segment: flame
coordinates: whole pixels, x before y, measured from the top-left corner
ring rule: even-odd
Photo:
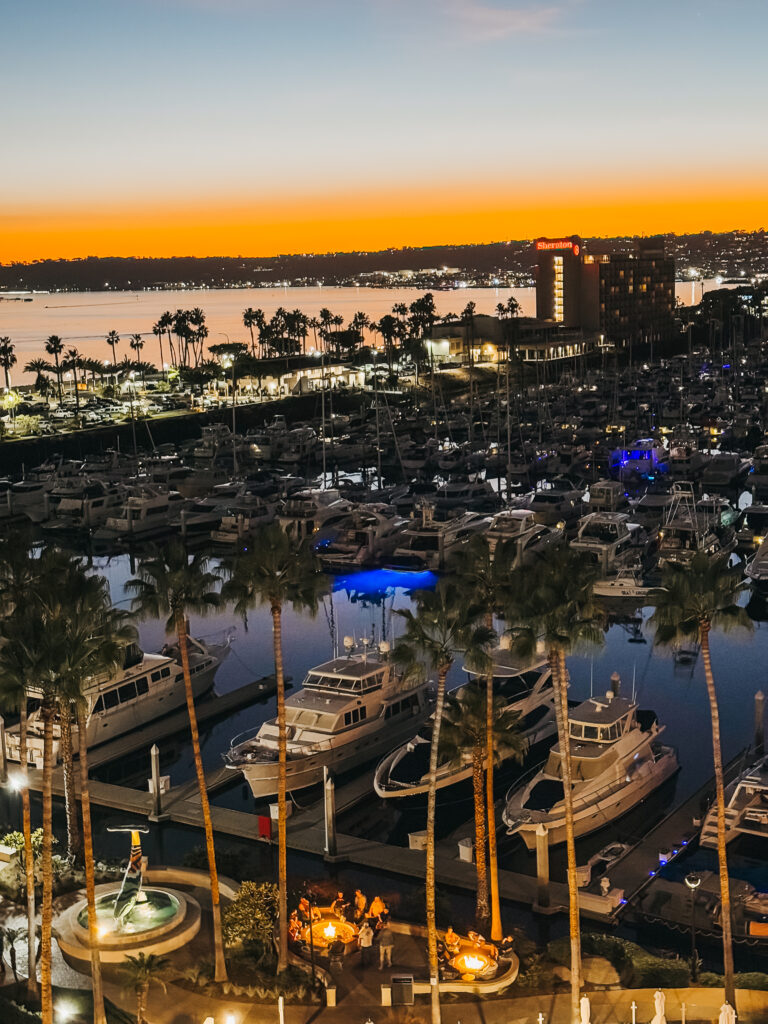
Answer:
[[[468,969],[478,971],[484,969],[486,965],[485,959],[477,956],[468,955],[464,957],[464,964]]]
[[[336,932],[335,926],[330,922],[323,930],[323,934],[326,938],[331,939],[335,936]]]

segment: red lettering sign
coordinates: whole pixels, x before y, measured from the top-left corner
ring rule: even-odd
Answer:
[[[569,239],[553,240],[546,240],[542,239],[537,241],[536,246],[537,250],[560,250],[569,249],[573,251],[576,256],[580,250],[578,245]]]

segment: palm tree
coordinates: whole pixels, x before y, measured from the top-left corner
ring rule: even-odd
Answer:
[[[257,311],[250,307],[248,307],[243,312],[243,325],[250,331],[251,345],[251,352],[255,359],[256,355],[254,329],[258,322]]]
[[[106,1024],[98,940],[95,894],[95,878],[87,754],[87,729],[85,687],[88,681],[97,677],[108,678],[116,674],[123,665],[125,648],[136,639],[135,629],[127,623],[127,614],[112,608],[107,580],[103,577],[88,574],[78,559],[70,558],[62,563],[56,579],[55,596],[44,599],[48,614],[64,624],[60,642],[56,648],[60,714],[74,704],[78,729],[78,752],[80,776],[80,800],[83,824],[82,831],[95,1024]]]
[[[81,359],[79,351],[74,347],[66,351],[66,362],[62,364],[63,368],[72,372],[73,376],[75,402],[77,415],[79,415],[80,405],[78,386],[78,379],[77,372],[81,365]]]
[[[210,559],[200,551],[189,558],[181,542],[171,541],[156,556],[145,558],[139,563],[138,576],[126,582],[126,590],[133,595],[132,610],[141,617],[159,618],[167,616],[165,627],[167,633],[176,633],[183,672],[194,759],[204,824],[211,891],[215,953],[215,978],[216,982],[226,980],[227,972],[222,939],[220,897],[210,807],[200,749],[199,734],[190,671],[188,647],[188,614],[207,615],[220,605],[220,598],[213,588],[218,579],[217,575],[209,570]]]
[[[456,696],[446,698],[440,741],[440,752],[451,763],[460,764],[471,758],[474,802],[475,842],[475,860],[478,880],[476,910],[478,928],[483,932],[490,916],[488,893],[488,876],[486,868],[486,790],[484,784],[484,770],[489,758],[497,763],[513,757],[521,763],[527,747],[518,728],[519,713],[510,711],[506,700],[491,693],[490,703],[491,709],[489,730],[486,692],[476,686],[468,685]],[[488,819],[489,832],[495,832],[495,817]]]
[[[55,373],[57,381],[58,401],[60,406],[62,402],[61,369],[59,358],[64,349],[64,345],[60,337],[53,335],[48,337],[45,346],[46,353],[54,358]]]
[[[6,391],[10,389],[10,370],[16,364],[17,360],[14,350],[14,345],[9,336],[2,336],[0,339],[0,364],[4,372]]]
[[[512,551],[509,543],[500,544],[492,551],[486,537],[477,534],[472,537],[467,545],[457,551],[450,563],[450,569],[456,576],[460,584],[484,609],[486,627],[491,629],[493,625],[493,613],[503,605],[507,593]],[[486,809],[488,824],[489,870],[491,905],[491,938],[495,941],[501,941],[503,934],[501,922],[493,772],[496,755],[493,748],[493,664],[491,663],[486,674]]]
[[[160,370],[163,377],[165,377],[165,369],[162,339],[166,329],[162,320],[159,320],[153,325],[152,330],[153,334],[157,337],[159,346],[160,356]]]
[[[147,1024],[145,1015],[147,999],[150,986],[153,982],[162,985],[164,992],[166,988],[164,976],[170,964],[169,959],[153,954],[146,954],[142,952],[135,955],[127,955],[123,964],[121,970],[128,984],[132,987],[137,998],[137,1006],[136,1019],[137,1024]]]
[[[731,905],[726,849],[724,784],[718,701],[711,660],[710,634],[713,629],[728,631],[735,629],[752,630],[752,623],[744,608],[738,605],[739,598],[748,585],[742,581],[741,566],[728,566],[728,554],[711,557],[700,551],[686,565],[670,563],[662,571],[662,588],[655,592],[655,610],[649,622],[655,629],[654,643],[663,646],[673,645],[683,640],[694,640],[700,644],[710,709],[717,812],[717,844],[721,902],[721,920],[723,948],[725,1000],[736,1008],[735,992]]]
[[[37,392],[41,394],[45,393],[50,386],[50,383],[44,375],[53,372],[53,367],[45,360],[41,358],[37,358],[29,361],[24,367],[24,372],[37,374],[34,387]]]
[[[576,865],[567,690],[568,686],[567,656],[575,651],[602,644],[603,638],[592,596],[592,573],[584,558],[567,549],[553,549],[533,568],[519,569],[511,574],[510,589],[505,606],[505,617],[518,648],[525,655],[532,656],[540,643],[546,651],[552,675],[559,746],[562,760],[569,900],[569,923],[571,958],[571,1008],[572,1024],[578,1024],[581,982],[581,967],[578,884]]]
[[[494,639],[495,633],[480,625],[484,609],[479,605],[466,600],[466,596],[454,580],[442,579],[434,591],[419,591],[415,592],[416,610],[397,610],[405,620],[404,634],[397,642],[394,653],[395,660],[412,670],[423,660],[429,669],[437,672],[437,694],[431,735],[426,833],[426,914],[430,979],[432,1024],[440,1024],[439,980],[437,950],[435,870],[435,825],[438,754],[447,676],[459,652],[478,660]]]
[[[112,350],[112,363],[113,367],[117,365],[116,351],[116,347],[120,340],[118,333],[114,330],[112,330],[106,335],[106,340]]]
[[[29,615],[20,610],[3,620],[0,649],[0,705],[5,709],[19,712],[19,765],[22,808],[22,830],[24,842],[24,862],[27,911],[28,958],[27,999],[34,1004],[37,998],[35,928],[36,915],[34,858],[31,834],[31,812],[28,779],[27,724],[27,707],[29,690],[39,681],[41,667],[36,629],[40,623],[37,615]]]
[[[258,530],[248,551],[237,559],[230,569],[230,577],[223,587],[222,597],[233,602],[235,610],[245,621],[248,610],[265,604],[270,608],[277,694],[278,753],[278,854],[279,934],[278,972],[287,967],[287,843],[286,839],[287,741],[285,706],[285,686],[282,643],[282,613],[285,606],[315,615],[320,598],[327,588],[327,581],[320,571],[317,560],[307,544],[297,547],[279,526],[272,524]]]

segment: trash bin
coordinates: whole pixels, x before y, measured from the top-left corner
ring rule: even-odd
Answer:
[[[414,1005],[414,980],[413,976],[401,975],[391,976],[391,999],[392,1005]]]
[[[473,861],[474,847],[473,838],[463,838],[458,841],[459,860],[470,863]]]

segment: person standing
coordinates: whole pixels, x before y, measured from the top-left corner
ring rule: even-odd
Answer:
[[[379,970],[382,970],[385,966],[392,967],[392,958],[394,938],[388,919],[384,923],[379,933]]]
[[[370,965],[372,954],[372,949],[374,937],[374,933],[368,921],[364,921],[360,928],[358,936],[359,946],[361,954],[361,958],[360,962],[362,967],[366,967]]]

